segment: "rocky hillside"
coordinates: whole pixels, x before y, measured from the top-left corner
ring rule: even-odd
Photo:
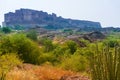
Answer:
[[[16,12],[11,12],[7,13],[4,15],[5,21],[3,23],[4,26],[8,26],[13,28],[15,27],[19,27],[21,26],[25,28],[29,28],[39,26],[43,27],[47,29],[52,29],[50,28],[55,29],[70,28],[101,28],[101,24],[98,22],[94,22],[90,21],[80,20],[67,19],[60,17],[62,16],[57,16],[56,14],[52,13],[53,14],[49,14],[46,12],[40,11],[28,9],[22,9],[18,10],[14,11]]]

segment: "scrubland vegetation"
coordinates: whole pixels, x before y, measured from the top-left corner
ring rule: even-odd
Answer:
[[[18,32],[20,33],[13,32],[9,34],[3,31],[2,33],[1,31],[0,42],[0,80],[16,80],[18,79],[17,78],[15,79],[13,79],[9,76],[12,75],[14,78],[15,76],[11,74],[14,74],[17,76],[14,72],[10,71],[15,67],[24,64],[33,64],[37,66],[42,66],[43,71],[44,73],[44,77],[45,75],[48,77],[49,75],[49,78],[39,78],[40,79],[32,78],[34,79],[27,78],[30,80],[40,80],[38,79],[45,80],[50,80],[54,75],[51,76],[50,73],[45,72],[44,72],[45,70],[46,69],[51,67],[48,66],[52,66],[51,70],[52,70],[56,69],[52,72],[55,73],[55,71],[58,71],[58,73],[56,77],[60,77],[59,78],[55,78],[52,80],[58,80],[64,75],[60,75],[64,73],[66,74],[68,72],[60,72],[60,70],[62,70],[68,71],[69,74],[78,73],[80,73],[84,74],[89,77],[88,80],[120,80],[120,37],[118,37],[118,35],[119,33],[113,33],[106,38],[105,40],[92,43],[83,39],[80,39],[83,43],[87,45],[86,47],[80,47],[75,41],[69,40],[63,40],[63,42],[62,43],[46,38],[37,38],[37,34],[33,31],[26,33]],[[37,68],[32,70],[35,70],[37,75],[41,75],[38,73],[40,72],[38,68],[34,67]],[[45,65],[47,65],[47,68],[44,69],[44,66]],[[18,80],[24,80],[26,79],[19,79]],[[23,72],[21,72],[20,74],[25,73]],[[26,72],[27,73],[23,75],[27,75],[28,73]],[[57,69],[59,69],[59,70],[55,70]]]

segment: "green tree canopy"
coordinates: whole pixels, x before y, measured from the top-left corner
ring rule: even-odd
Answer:
[[[2,30],[4,33],[10,33],[11,31],[12,30],[8,27],[3,27]]]

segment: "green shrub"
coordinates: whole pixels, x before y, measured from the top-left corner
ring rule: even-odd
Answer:
[[[66,52],[66,50],[69,50],[67,48],[62,46],[59,46],[55,48],[53,52],[53,54],[57,57],[63,56]]]
[[[37,32],[34,30],[29,30],[31,31],[27,32],[26,36],[32,40],[37,41]]]
[[[40,55],[40,51],[38,45],[29,39],[24,36],[26,35],[20,34],[15,34],[13,35],[7,36],[3,38],[2,38],[0,47],[1,51],[3,54],[8,53],[15,53],[19,54],[20,58],[24,60],[24,62],[33,63],[33,64],[37,64],[38,60],[38,58]]]
[[[12,30],[8,27],[3,27],[2,30],[4,33],[10,33],[11,31]]]
[[[55,46],[52,42],[52,40],[47,38],[42,38],[40,39],[39,40],[39,44],[41,44],[43,46],[44,50],[44,52],[49,52],[54,50]]]
[[[5,80],[5,75],[6,77],[7,72],[15,66],[21,64],[22,62],[19,58],[17,54],[11,53],[7,53],[9,54],[1,55],[0,56],[0,80]]]
[[[113,39],[114,40],[110,39],[112,40],[107,40],[103,42],[104,44],[105,45],[106,45],[112,48],[118,45],[119,43],[117,40]]]
[[[74,55],[69,56],[71,57],[67,57],[62,60],[62,65],[61,63],[62,68],[63,68],[67,70],[78,71],[85,71],[87,67],[87,66],[86,62],[87,64],[86,60],[87,61],[85,57],[78,54],[74,54]]]
[[[63,44],[61,46],[64,50],[68,50],[69,48],[70,52],[68,53],[73,54],[75,53],[77,49],[77,45],[74,41],[70,40],[67,41]]]
[[[84,44],[80,46],[89,46],[87,45],[91,43],[89,41],[82,38],[81,38],[78,40],[82,43],[80,44]]]
[[[51,63],[52,65],[56,65],[54,64],[58,63],[58,59],[57,58],[54,54],[50,53],[44,53],[40,56],[39,57],[39,64],[43,64],[47,62]]]

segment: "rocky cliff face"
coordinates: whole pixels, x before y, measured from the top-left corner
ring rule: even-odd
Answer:
[[[4,23],[6,26],[14,27],[19,26],[24,26],[25,28],[29,28],[33,27],[40,26],[47,28],[61,29],[62,28],[71,28],[75,27],[80,28],[88,27],[95,28],[101,28],[101,24],[98,22],[86,21],[80,20],[66,19],[61,17],[57,17],[56,14],[52,13],[52,14],[45,13],[47,12],[33,10],[29,9],[19,9],[21,10],[16,10],[15,13],[11,12],[8,13],[4,15],[5,20]]]

